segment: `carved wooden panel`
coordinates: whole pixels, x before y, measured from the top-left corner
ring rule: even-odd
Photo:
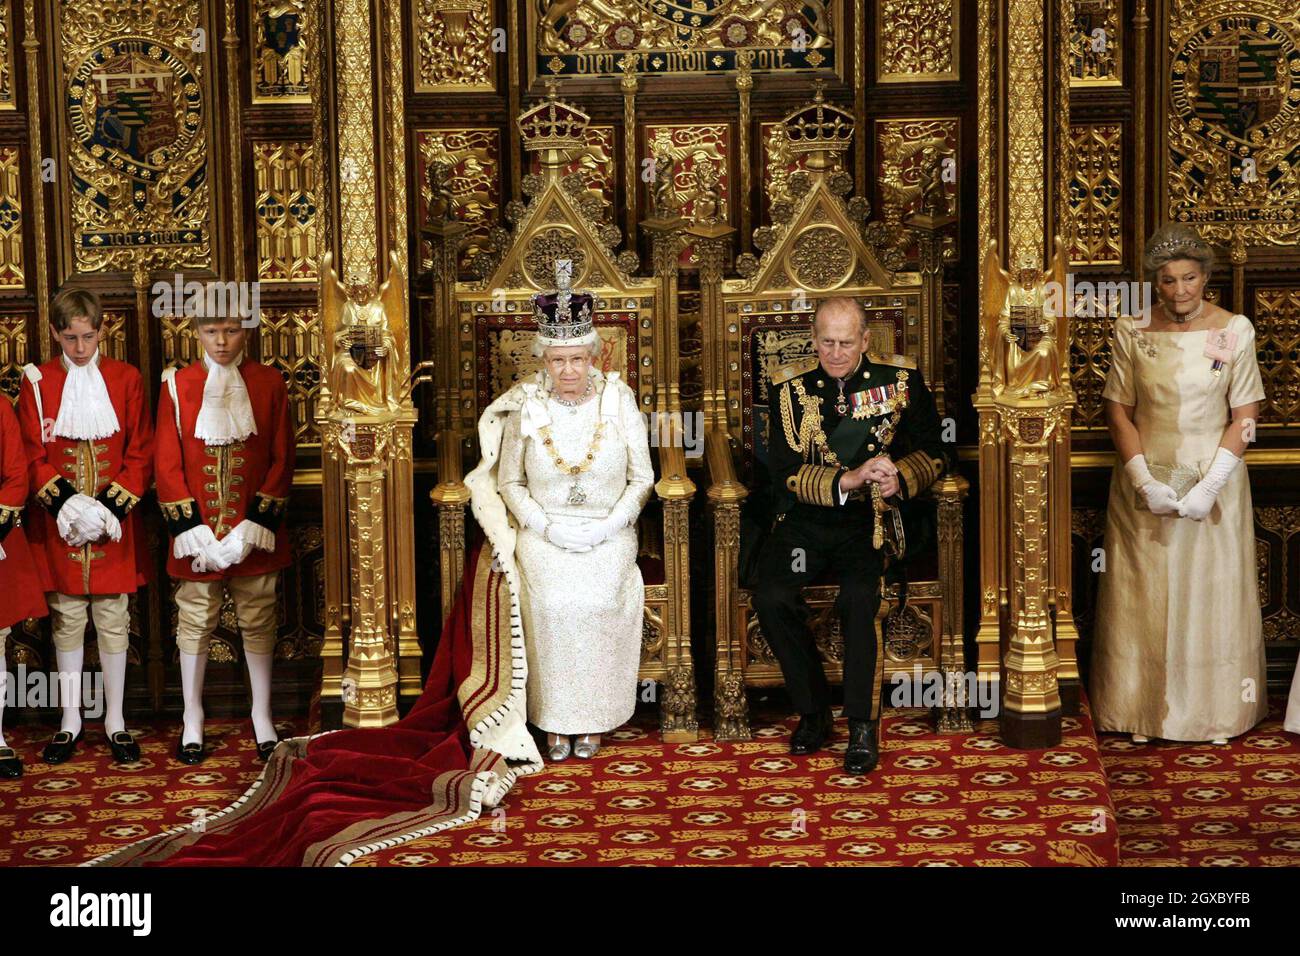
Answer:
[[[1119,85],[1122,81],[1122,49],[1121,26],[1122,0],[1073,0],[1074,14],[1070,38],[1070,81],[1072,87],[1107,86]]]
[[[1071,263],[1077,265],[1120,265],[1123,261],[1123,127],[1117,123],[1089,123],[1071,125],[1070,214],[1074,224],[1073,237],[1069,255]]]
[[[644,127],[647,154],[656,157],[666,153],[674,162],[672,184],[673,202],[680,206],[681,215],[693,224],[706,218],[727,223],[730,213],[730,197],[733,190],[730,173],[731,127],[727,124],[655,124]],[[692,244],[682,250],[680,261],[683,266],[695,266],[699,261]],[[646,195],[643,208],[653,208],[653,197]]]
[[[1256,348],[1266,396],[1261,409],[1261,424],[1267,427],[1300,424],[1300,287],[1260,288],[1255,290],[1253,318],[1256,334]]]
[[[416,150],[415,165],[417,208],[416,223],[423,223],[431,198],[427,175],[428,166],[436,161],[446,162],[451,168],[449,183],[455,217],[474,226],[461,248],[461,269],[485,247],[490,231],[498,224],[502,199],[501,168],[501,134],[497,128],[422,128],[415,132]],[[430,252],[426,243],[421,243],[422,270],[431,268]]]
[[[504,49],[499,45],[494,50],[495,4],[487,0],[414,0],[411,26],[415,41],[414,88],[417,93],[434,92],[489,91],[494,90],[497,54]]]
[[[18,146],[2,146],[0,150],[0,289],[23,289],[26,284],[23,251],[23,220],[21,178],[21,152]]]
[[[256,0],[252,13],[252,97],[254,103],[310,103],[310,72],[316,68],[311,61],[310,30],[316,29],[305,0]]]
[[[321,360],[324,352],[318,315],[314,307],[290,308],[262,307],[259,329],[261,361],[280,370],[288,385],[290,411],[293,419],[295,438],[299,445],[319,443],[313,416],[322,378]]]
[[[958,0],[931,0],[922,4],[908,0],[876,0],[877,78],[882,83],[951,81],[959,78],[959,49],[958,45],[960,8]]]
[[[257,251],[257,274],[259,281],[271,283],[315,283],[318,277],[316,217],[319,211],[315,195],[315,151],[309,142],[257,142],[252,145],[255,186],[253,200],[256,217]]]

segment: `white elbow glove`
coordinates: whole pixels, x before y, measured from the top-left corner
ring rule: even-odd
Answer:
[[[1199,521],[1208,516],[1220,491],[1242,460],[1221,446],[1217,451],[1214,459],[1206,474],[1178,503],[1178,511],[1181,516]]]
[[[1148,469],[1144,455],[1138,454],[1125,463],[1124,467],[1130,481],[1143,497],[1151,513],[1157,515],[1173,514],[1179,511],[1179,504],[1176,494],[1170,486],[1155,480]]]

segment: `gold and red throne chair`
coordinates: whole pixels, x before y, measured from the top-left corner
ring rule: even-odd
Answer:
[[[819,301],[834,296],[850,296],[862,304],[868,317],[870,351],[911,358],[934,393],[941,418],[946,415],[941,346],[941,232],[952,220],[944,215],[917,215],[901,228],[913,231],[923,266],[914,272],[898,268],[897,257],[882,257],[871,239],[888,233],[867,221],[868,203],[849,196],[854,185],[842,162],[853,132],[853,115],[824,102],[819,91],[814,102],[787,115],[782,122],[797,168],[785,170],[782,194],[766,196],[771,224],[755,230],[754,241],[762,256],[744,255],[735,262],[740,278],[720,278],[705,295],[706,455],[715,560],[714,598],[716,630],[714,730],[717,740],[749,739],[747,688],[780,686],[783,674],[752,608],[750,591],[742,583],[742,550],[748,559],[772,515],[762,502],[770,482],[765,467],[774,421],[776,384],[817,364],[809,327]],[[969,483],[951,471],[937,481],[916,504],[929,508],[930,546],[917,555],[909,553],[905,602],[896,583],[884,584],[881,617],[885,663],[885,704],[895,673],[936,672],[959,679],[966,671],[962,632],[963,559],[962,505]],[[812,631],[830,682],[842,682],[843,649],[833,576],[805,588]],[[965,708],[944,703],[936,713],[940,730],[963,731],[971,728]]]
[[[439,281],[435,262],[434,296],[425,303],[436,312],[445,358],[438,373],[439,481],[431,495],[438,509],[444,610],[449,606],[463,570],[465,546],[463,475],[478,461],[476,422],[493,399],[542,367],[531,351],[535,330],[531,297],[554,288],[556,260],[571,261],[573,287],[595,294],[594,323],[603,345],[597,362],[603,372],[618,371],[637,396],[640,408],[650,422],[666,412],[668,355],[678,345],[666,326],[660,287],[652,278],[637,277],[638,257],[633,251],[616,252],[624,233],[608,219],[608,203],[569,167],[569,156],[582,148],[588,115],[556,98],[553,89],[550,98],[520,114],[518,121],[525,150],[540,157],[540,171],[523,177],[527,203],[512,203],[505,212],[512,226],[495,229],[492,243],[471,261],[474,280]],[[664,739],[670,743],[697,740],[696,694],[690,638],[688,510],[695,486],[687,479],[683,448],[659,443],[650,432],[656,478],[655,493],[641,516],[639,565],[646,583],[638,696],[658,702]],[[445,171],[430,171],[435,203],[423,233],[449,257],[443,275],[455,275],[450,255],[458,229],[447,215],[438,220],[436,177]]]

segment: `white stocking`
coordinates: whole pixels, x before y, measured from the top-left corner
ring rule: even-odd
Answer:
[[[123,714],[123,706],[127,661],[127,652],[105,653],[101,647],[100,654],[101,666],[103,675],[105,696],[104,731],[110,737],[115,733],[125,730]]]
[[[3,714],[8,681],[8,675],[6,670],[5,649],[5,637],[6,629],[0,629],[0,748],[7,746],[3,735]]]
[[[65,651],[56,649],[56,662],[59,675],[59,690],[62,713],[60,730],[71,733],[74,737],[81,731],[82,723],[80,710],[81,706],[84,658],[84,646],[79,646],[75,650]]]
[[[204,717],[202,702],[204,679],[208,656],[206,652],[201,654],[189,654],[181,650],[179,654],[184,706],[182,744],[198,744],[202,742]]]
[[[270,702],[271,694],[272,654],[261,654],[245,651],[252,697],[251,715],[254,731],[255,740],[260,743],[276,739],[276,733],[271,714]]]

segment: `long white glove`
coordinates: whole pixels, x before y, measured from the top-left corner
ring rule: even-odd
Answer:
[[[70,546],[78,547],[103,537],[106,531],[103,515],[106,511],[103,505],[86,495],[78,493],[73,495],[59,510],[56,521],[57,529],[60,535]]]
[[[1178,511],[1181,516],[1199,521],[1208,516],[1220,491],[1242,460],[1225,448],[1220,447],[1217,451],[1214,459],[1206,474],[1178,503]]]
[[[1177,495],[1169,485],[1156,481],[1150,473],[1144,455],[1138,454],[1125,463],[1125,470],[1131,482],[1144,498],[1151,513],[1157,515],[1173,514],[1179,511]]]
[[[225,571],[230,565],[225,556],[209,525],[201,524],[176,536],[173,546],[173,554],[177,559],[192,558],[191,568],[196,573],[206,573],[210,571]]]
[[[254,547],[272,553],[275,549],[276,543],[274,533],[255,522],[245,519],[224,537],[219,543],[223,557],[228,561],[229,566],[235,566],[246,560]]]
[[[584,552],[591,550],[591,545],[587,543],[589,533],[580,525],[551,521],[545,527],[545,537],[547,541],[569,552]]]

